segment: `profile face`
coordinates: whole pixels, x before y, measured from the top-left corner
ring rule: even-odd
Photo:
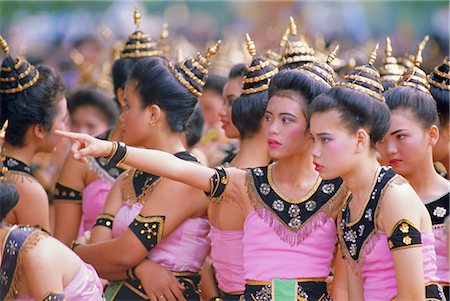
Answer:
[[[433,161],[438,162],[443,162],[449,160],[449,155],[450,131],[449,133],[450,124],[448,123],[446,124],[440,124],[439,131],[439,138],[433,148]]]
[[[222,96],[213,90],[209,89],[204,89],[202,94],[199,98],[199,105],[201,108],[203,113],[206,126],[210,128],[217,124],[220,120],[219,112],[220,112],[223,102]]]
[[[320,176],[324,179],[332,179],[343,176],[354,166],[355,156],[355,151],[357,143],[356,135],[349,130],[341,120],[340,113],[336,110],[329,110],[329,111],[314,113],[310,119],[310,130],[313,143],[312,151],[313,161]]]
[[[122,124],[121,128],[121,132],[123,140],[126,144],[133,146],[142,146],[143,141],[148,140],[148,129],[150,126],[146,114],[145,110],[142,106],[141,96],[139,94],[136,89],[136,81],[132,81],[126,84],[124,96],[125,110],[121,114],[119,118]]]
[[[219,113],[221,122],[222,122],[222,127],[224,131],[226,136],[231,139],[240,137],[240,133],[232,121],[232,106],[234,101],[241,95],[242,85],[242,77],[239,77],[228,80],[224,87],[222,95],[223,99],[223,105]]]
[[[85,133],[92,136],[96,136],[105,132],[108,128],[108,124],[104,117],[97,107],[89,105],[85,105],[77,108],[71,115],[71,131],[81,133]]]
[[[270,97],[264,117],[263,125],[265,134],[267,139],[269,154],[272,159],[277,160],[301,154],[310,155],[308,151],[311,143],[310,136],[307,127],[307,122],[305,114],[302,109],[300,96],[295,100],[290,97],[284,96],[275,96]]]
[[[391,117],[391,125],[383,140],[377,143],[377,149],[382,157],[383,162],[388,162],[395,172],[401,175],[407,175],[417,171],[416,168],[422,165],[424,161],[429,160],[429,153],[431,149],[430,140],[428,136],[428,132],[419,122],[413,113],[409,110],[397,109],[392,112]]]
[[[66,130],[66,126],[68,115],[67,105],[67,101],[63,94],[56,96],[60,98],[56,103],[56,114],[53,120],[52,126],[50,130],[47,134],[45,142],[45,148],[41,151],[48,152],[53,152],[62,138],[58,135],[54,134],[55,130],[59,130],[64,131]]]

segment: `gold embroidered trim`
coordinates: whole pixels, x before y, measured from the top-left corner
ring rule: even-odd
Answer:
[[[279,196],[285,201],[291,204],[299,204],[304,202],[309,199],[312,195],[316,193],[317,190],[322,182],[322,179],[318,176],[314,185],[312,189],[304,196],[297,200],[292,199],[283,194],[277,187],[273,181],[273,178],[272,173],[273,173],[272,169],[275,163],[271,163],[273,164],[268,165],[268,171],[267,176],[268,182],[270,186],[275,192],[278,196]]]
[[[377,225],[377,219],[379,214],[380,208],[381,203],[387,188],[394,184],[397,185],[401,185],[408,182],[401,176],[397,174],[389,180],[381,190],[379,199],[373,217],[374,228],[371,233],[368,234],[361,247],[358,259],[356,261],[352,258],[344,241],[344,234],[341,226],[338,226],[337,229],[338,234],[342,253],[346,261],[355,273],[359,275],[361,270],[362,263],[363,263],[366,255],[370,252],[373,247],[375,243],[379,238],[379,233]],[[340,210],[338,214],[338,221],[342,221],[342,210]],[[371,240],[373,236],[374,240],[372,242]]]
[[[161,177],[153,182],[150,186],[145,189],[140,195],[136,197],[136,192],[133,183],[134,174],[140,170],[135,169],[131,169],[133,170],[126,171],[127,173],[124,177],[124,181],[123,179],[124,184],[122,188],[122,190],[126,199],[129,200],[129,207],[132,207],[134,203],[138,203],[145,204],[145,203],[151,194],[151,193],[156,185],[161,181]]]
[[[31,234],[29,235],[25,241],[20,249],[18,254],[17,259],[15,270],[12,278],[10,287],[6,296],[5,297],[5,301],[14,300],[17,295],[19,291],[20,285],[20,281],[23,277],[22,265],[23,263],[23,253],[28,251],[32,249],[41,239],[48,236],[48,234],[40,230],[36,230]],[[15,226],[11,227],[4,239],[2,246],[2,253],[4,249],[7,239],[11,233],[14,229],[18,228],[18,225],[13,225]]]

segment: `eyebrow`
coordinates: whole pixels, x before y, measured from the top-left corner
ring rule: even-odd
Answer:
[[[283,113],[279,113],[279,115],[284,116],[282,115],[287,115],[292,117],[297,118],[297,116],[293,114],[285,112],[281,112]]]
[[[394,135],[395,135],[402,131],[406,131],[408,129],[400,129],[395,131],[390,134],[391,136]]]

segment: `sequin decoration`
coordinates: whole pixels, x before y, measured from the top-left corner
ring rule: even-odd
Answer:
[[[291,219],[288,225],[292,228],[297,229],[301,226],[302,222],[300,218],[301,217],[296,217]]]
[[[299,286],[298,284],[298,296],[300,299],[301,300],[307,300],[309,299],[309,295],[307,293],[300,284]]]
[[[260,191],[263,195],[267,195],[269,194],[271,189],[269,184],[266,183],[262,183],[260,186]]]
[[[264,174],[264,173],[261,168],[257,167],[259,168],[254,168],[253,171],[256,176],[263,176]]]
[[[365,214],[364,217],[370,221],[374,220],[373,219],[372,214],[372,209],[370,208],[368,209],[367,209]]]
[[[364,234],[365,225],[361,224],[363,225],[359,225],[358,230],[358,235],[361,236]]]
[[[355,243],[356,241],[357,236],[356,231],[355,231],[351,229],[350,229],[346,231],[345,230],[344,236],[344,240],[350,242]]]
[[[270,285],[265,285],[262,289],[257,292],[254,296],[252,295],[253,298],[258,301],[272,301],[272,286]]]
[[[332,183],[328,183],[330,184],[326,184],[322,186],[322,192],[326,193],[324,194],[329,194],[333,193],[335,189],[335,185]]]
[[[433,213],[436,217],[440,217],[441,218],[445,216],[447,212],[447,210],[445,208],[438,206],[434,209]]]
[[[280,212],[282,212],[285,208],[283,201],[282,201],[278,199],[279,200],[274,201],[272,205],[272,208]]]
[[[2,269],[1,271],[0,269],[0,282],[2,285],[6,285],[8,282],[8,277],[7,272]]]
[[[293,218],[297,217],[300,213],[300,208],[296,205],[291,205],[288,210],[288,212],[289,216]]]
[[[349,252],[351,256],[355,256],[357,252],[356,244],[353,243],[350,245]]]
[[[310,200],[306,202],[305,206],[306,210],[311,212],[312,211],[317,207],[317,203],[313,200]]]

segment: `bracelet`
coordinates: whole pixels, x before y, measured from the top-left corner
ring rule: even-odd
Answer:
[[[106,213],[100,213],[96,220],[96,221],[93,227],[99,226],[103,226],[112,229],[114,220],[114,215],[113,215]]]
[[[135,280],[139,278],[137,277],[136,272],[136,266],[133,267],[128,269],[127,269],[126,273],[128,278],[131,280]]]
[[[110,161],[116,152],[117,151],[118,143],[117,141],[113,141],[112,144],[112,148],[110,153],[107,158],[107,161]]]
[[[113,154],[107,160],[112,164],[116,166],[120,165],[124,160],[126,158],[127,152],[127,148],[125,143],[121,142],[113,142]]]
[[[74,239],[71,244],[71,250],[74,251],[76,247],[80,245],[80,243],[77,243]]]

